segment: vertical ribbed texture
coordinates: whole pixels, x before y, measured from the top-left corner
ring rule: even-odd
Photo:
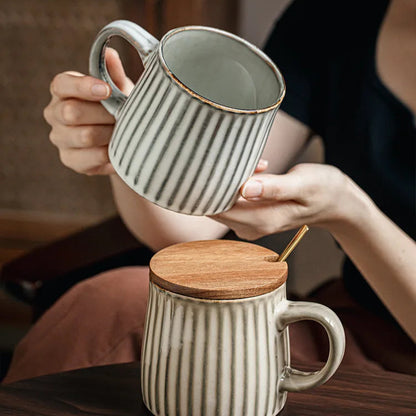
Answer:
[[[151,283],[146,322],[146,330],[142,352],[142,370],[141,374],[143,401],[153,414],[163,416],[271,416],[277,414],[284,405],[286,394],[278,392],[278,382],[282,374],[284,366],[288,365],[287,332],[277,333],[275,325],[275,310],[277,303],[285,297],[285,285],[267,295],[235,301],[212,302],[189,298],[163,291]]]
[[[149,58],[146,70],[120,112],[109,149],[110,158],[117,172],[132,189],[149,200],[168,209],[194,215],[214,214],[229,209],[234,202],[238,190],[244,181],[254,170],[261,155],[276,110],[258,114],[240,114],[221,110],[193,97],[172,80],[163,70],[156,51]]]

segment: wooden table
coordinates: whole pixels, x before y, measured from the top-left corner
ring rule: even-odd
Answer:
[[[139,363],[131,363],[90,368],[35,378],[0,387],[0,415],[61,416],[77,415],[124,416],[150,415],[141,401],[139,379]],[[318,388],[300,393],[289,393],[287,404],[279,416],[320,416],[329,415],[344,416],[416,415],[416,377],[396,373],[382,372],[369,374],[364,372],[341,369],[327,384]]]

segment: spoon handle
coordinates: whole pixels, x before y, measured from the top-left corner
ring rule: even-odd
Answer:
[[[298,244],[305,234],[309,229],[308,225],[303,225],[292,239],[278,258],[276,261],[281,262],[285,261]]]

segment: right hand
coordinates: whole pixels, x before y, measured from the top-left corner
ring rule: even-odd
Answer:
[[[108,146],[114,126],[115,120],[102,105],[99,101],[109,97],[111,92],[110,86],[103,81],[74,71],[68,71],[55,76],[50,86],[52,98],[50,102],[44,110],[44,119],[51,125],[50,140],[58,148],[61,161],[67,167],[77,172],[89,175],[107,175],[115,172],[108,158]],[[128,96],[133,87],[131,80],[126,76],[118,54],[114,49],[107,48],[105,57],[107,68],[115,84]]]

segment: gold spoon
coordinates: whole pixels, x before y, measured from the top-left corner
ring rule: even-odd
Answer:
[[[285,261],[298,244],[305,234],[309,229],[308,225],[303,225],[289,243],[284,250],[276,260],[273,261],[281,262]]]

